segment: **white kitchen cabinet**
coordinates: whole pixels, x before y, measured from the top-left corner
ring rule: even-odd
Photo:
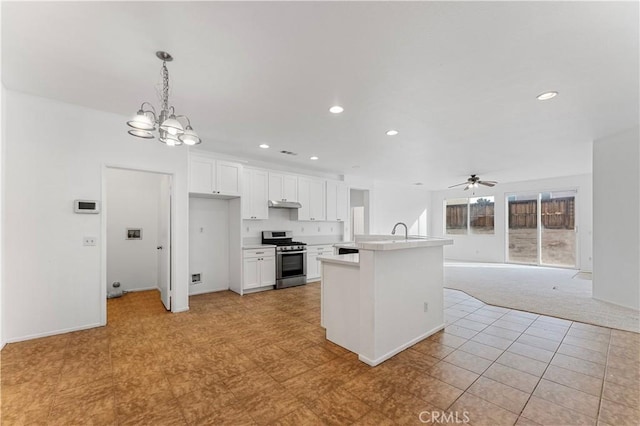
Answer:
[[[268,194],[269,200],[294,202],[298,200],[298,177],[294,175],[283,174],[279,173],[273,173],[269,172],[269,187]]]
[[[251,289],[275,285],[276,279],[275,248],[267,248],[265,249],[258,249],[244,250],[243,257],[243,290]]]
[[[264,220],[268,219],[268,173],[264,170],[244,168],[243,173],[243,194],[242,199],[243,219],[256,220]]]
[[[321,277],[321,263],[318,259],[319,256],[326,255],[333,255],[333,249],[332,245],[319,245],[317,246],[307,246],[307,282],[318,281]]]
[[[344,182],[334,181],[326,181],[326,221],[334,221],[343,222],[348,219],[349,209],[349,189]]]
[[[301,208],[298,209],[298,220],[305,221],[324,221],[326,216],[325,207],[325,181],[323,180],[303,177],[298,177],[298,200],[301,204]]]
[[[205,156],[191,155],[189,161],[189,193],[221,195],[232,196],[240,196],[242,183],[242,164],[220,160]]]

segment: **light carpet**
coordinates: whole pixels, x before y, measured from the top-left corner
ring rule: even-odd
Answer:
[[[460,290],[488,304],[557,317],[607,327],[636,332],[640,332],[640,311],[597,300],[592,298],[592,282],[589,274],[580,273],[576,270],[505,264],[445,262],[445,287]]]

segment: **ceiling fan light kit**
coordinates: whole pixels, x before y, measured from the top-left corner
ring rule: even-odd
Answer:
[[[133,136],[145,139],[152,139],[156,137],[153,132],[157,130],[159,141],[169,146],[178,146],[184,144],[190,146],[200,144],[202,141],[196,132],[192,128],[189,118],[184,115],[176,115],[174,106],[169,106],[169,76],[166,62],[170,62],[174,59],[169,53],[162,51],[157,51],[156,56],[163,62],[162,69],[162,75],[163,81],[160,99],[162,108],[159,115],[151,103],[147,102],[143,102],[140,108],[133,118],[127,122],[127,125],[133,129],[127,132]],[[186,126],[181,123],[180,118],[186,122]]]
[[[468,181],[454,185],[448,187],[449,189],[464,185],[465,185],[464,190],[467,190],[471,188],[477,188],[481,185],[489,187],[495,186],[499,182],[495,181],[486,181],[481,180],[477,175],[473,174],[466,180]]]

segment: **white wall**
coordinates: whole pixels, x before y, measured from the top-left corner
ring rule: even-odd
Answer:
[[[111,168],[106,171],[108,209],[102,213],[107,215],[107,285],[108,293],[112,288],[112,283],[116,281],[121,283],[120,289],[127,291],[149,290],[157,288],[158,268],[158,224],[159,214],[158,207],[162,180],[168,180],[168,175]],[[126,228],[142,228],[142,240],[127,240]]]
[[[411,185],[401,186],[401,185],[376,181],[371,196],[371,234],[390,234],[396,222],[404,222],[409,228],[409,235],[429,235],[428,225],[431,220],[431,191],[419,186]],[[404,228],[400,227],[396,232],[404,233]],[[426,224],[428,229],[424,229]],[[424,217],[426,210],[426,219]]]
[[[459,260],[489,262],[506,262],[505,234],[506,230],[506,215],[505,198],[507,194],[572,189],[577,189],[577,215],[576,222],[578,226],[577,259],[579,268],[586,271],[592,271],[592,211],[593,207],[592,196],[592,175],[582,175],[509,183],[500,183],[492,188],[480,187],[475,190],[475,195],[469,190],[465,192],[462,188],[433,192],[432,197],[432,214],[431,218],[432,232],[434,236],[444,236],[444,201],[449,198],[495,196],[495,214],[494,219],[495,231],[494,235],[447,235],[455,241],[453,245],[445,246],[445,258],[452,260]]]
[[[266,220],[243,220],[243,238],[260,239],[262,230],[289,230],[293,231],[294,237],[298,237],[302,238],[306,237],[325,236],[343,236],[343,223],[335,222],[311,222],[291,220],[291,215],[296,213],[291,209],[286,209],[270,208],[268,213],[270,217]]]
[[[5,325],[3,304],[5,299],[3,295],[4,291],[4,270],[3,266],[4,262],[4,237],[3,233],[4,225],[4,184],[5,180],[4,178],[5,168],[4,163],[5,153],[4,155],[6,136],[5,116],[6,108],[5,104],[6,94],[6,90],[3,84],[0,84],[0,349],[4,348],[6,334],[4,330]],[[0,72],[0,82],[1,80],[1,70]]]
[[[593,193],[594,209],[593,213],[594,235],[593,297],[602,300],[640,310],[640,156],[640,130],[636,127],[620,134],[596,140],[593,146]]]
[[[230,277],[229,267],[230,233],[229,218],[230,210],[229,205],[230,201],[226,200],[190,197],[189,202],[189,274],[200,273],[202,283],[189,286],[189,294],[197,294],[228,289]]]
[[[5,244],[12,249],[5,251],[4,313],[6,340],[13,341],[101,325],[106,317],[106,243],[103,233],[107,225],[103,215],[82,215],[73,213],[73,199],[101,199],[103,195],[103,173],[105,165],[173,174],[173,204],[172,209],[174,258],[172,266],[173,282],[173,311],[188,310],[188,197],[187,150],[183,148],[172,149],[152,140],[135,139],[126,133],[126,117],[7,90],[5,127],[7,132],[5,166]],[[98,236],[98,246],[83,247],[83,236]]]

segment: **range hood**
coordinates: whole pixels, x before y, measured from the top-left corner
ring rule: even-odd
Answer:
[[[271,208],[279,208],[294,209],[298,209],[302,207],[300,203],[299,202],[291,201],[283,201],[269,200],[268,203],[268,207]]]

